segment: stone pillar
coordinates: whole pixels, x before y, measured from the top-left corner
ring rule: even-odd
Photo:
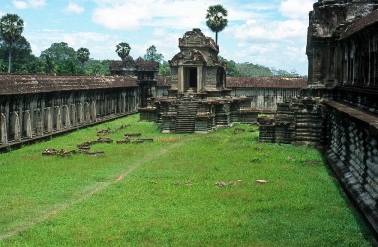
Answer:
[[[49,107],[48,106],[45,110],[45,124],[47,128],[47,132],[50,133],[52,133],[53,129],[52,119],[51,108]]]
[[[200,66],[198,67],[197,68],[197,93],[201,92],[203,89],[203,68],[204,67]]]
[[[126,97],[125,93],[122,93],[121,101],[122,103],[122,112],[125,113],[126,111]]]
[[[43,134],[43,128],[42,115],[40,109],[37,109],[35,110],[36,114],[36,132],[37,136],[42,136]]]
[[[77,114],[78,118],[78,122],[81,126],[84,122],[84,118],[83,109],[83,104],[81,103],[79,103],[77,109],[78,107]]]
[[[16,142],[20,142],[21,140],[21,135],[20,124],[19,117],[17,113],[18,112],[13,112],[13,120],[12,120],[14,131],[14,138]]]
[[[181,65],[179,68],[178,66],[178,92],[181,93],[183,92],[184,88],[184,69]]]
[[[71,104],[71,113],[72,125],[73,127],[77,127],[78,123],[77,118],[77,113],[75,104]]]
[[[86,124],[90,124],[91,123],[90,114],[90,107],[88,103],[86,102],[84,105],[84,112],[85,122]]]
[[[56,129],[57,131],[61,131],[62,129],[61,111],[61,110],[59,106],[54,107],[56,108],[55,114],[56,124]]]
[[[24,129],[26,133],[26,137],[31,139],[32,137],[33,139],[32,126],[31,119],[31,115],[29,110],[26,110],[24,113],[24,128],[26,129]]]
[[[6,121],[7,123],[6,116],[2,113],[1,113],[0,117],[1,123],[0,121],[1,126],[1,130],[0,128],[1,134],[0,132],[1,136],[1,139],[2,145],[7,145],[8,143],[8,137],[7,128]]]
[[[96,109],[96,104],[93,100],[90,107],[90,113],[92,121],[95,122],[97,121],[96,114],[97,116]]]
[[[69,128],[71,127],[70,118],[70,113],[68,105],[64,105],[63,108],[63,115],[64,123],[64,127],[68,129]]]

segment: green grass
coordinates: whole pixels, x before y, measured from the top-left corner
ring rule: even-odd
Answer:
[[[310,148],[284,145],[257,143],[258,132],[247,132],[257,127],[242,125],[235,126],[247,129],[245,133],[234,133],[234,128],[219,130],[206,135],[184,135],[162,134],[154,123],[138,122],[139,115],[129,117],[74,132],[47,142],[40,143],[0,155],[0,246],[375,246],[371,234],[360,218],[347,204],[334,177],[327,169],[320,153]],[[80,143],[97,139],[96,132],[109,127],[114,130],[122,124],[132,124],[125,129],[106,135],[115,140],[122,139],[124,133],[139,132],[146,138],[154,138],[154,143],[130,144],[96,144],[91,149],[105,152],[105,157],[90,157],[83,155],[74,155],[70,157],[42,156],[41,152],[46,148],[73,150]],[[214,182],[227,182],[241,180],[242,184],[218,188]],[[257,179],[268,180],[267,184],[256,184]]]

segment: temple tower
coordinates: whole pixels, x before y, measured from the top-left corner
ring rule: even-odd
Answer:
[[[183,38],[179,38],[179,44],[180,52],[173,57],[169,62],[172,73],[172,81],[170,93],[170,96],[176,97],[176,94],[205,94],[210,97],[217,97],[225,95],[228,90],[225,89],[225,82],[226,78],[225,69],[225,64],[219,61],[217,56],[219,52],[219,48],[211,38],[205,36],[200,29],[196,29],[186,32]]]

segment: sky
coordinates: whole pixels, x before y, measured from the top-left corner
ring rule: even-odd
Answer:
[[[25,21],[25,26],[23,34],[30,44],[34,55],[40,56],[41,52],[55,43],[65,42],[76,50],[82,47],[89,48],[91,58],[102,60],[107,59],[116,60],[120,59],[115,51],[116,45],[122,42],[128,42],[131,48],[130,54],[135,59],[145,54],[148,47],[155,45],[166,61],[170,60],[179,52],[178,41],[186,32],[199,27],[205,35],[211,37],[215,40],[215,34],[207,27],[205,18],[208,7],[217,4],[222,4],[224,8],[228,10],[228,26],[218,34],[218,44],[220,48],[220,55],[228,60],[233,60],[238,63],[248,62],[265,66],[270,68],[281,69],[291,72],[295,70],[301,75],[307,75],[308,60],[305,54],[308,22],[308,14],[316,0],[164,0],[11,0],[1,0],[0,16],[10,13],[19,15]]]

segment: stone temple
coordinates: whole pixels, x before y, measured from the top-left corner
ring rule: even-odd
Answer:
[[[217,59],[219,48],[210,37],[205,37],[199,28],[187,32],[179,40],[180,52],[169,61],[172,71],[172,76],[157,76],[158,64],[128,57],[123,61],[113,61],[110,67],[112,76],[92,75],[71,75],[0,74],[0,149],[50,136],[116,118],[139,112],[142,120],[157,122],[164,133],[207,133],[221,126],[230,126],[235,123],[260,123],[259,141],[313,146],[320,147],[340,182],[344,186],[373,227],[378,233],[378,0],[318,0],[310,11],[306,54],[309,62],[308,79],[267,77],[261,78],[236,78],[226,77],[226,66]],[[273,117],[258,117],[259,113],[274,114]]]
[[[180,52],[173,57],[169,62],[171,69],[171,81],[167,97],[160,97],[150,98],[151,101],[148,107],[139,109],[142,120],[153,120],[161,124],[163,133],[206,133],[218,127],[227,126],[232,126],[233,122],[256,122],[257,112],[252,111],[251,106],[252,99],[245,97],[231,96],[231,89],[226,88],[226,65],[218,59],[219,46],[215,44],[214,40],[204,35],[200,29],[194,29],[185,33],[183,37],[179,39],[179,44]]]
[[[306,53],[309,61],[308,86],[301,91],[301,96],[293,98],[286,102],[277,104],[277,110],[274,118],[259,118],[260,128],[260,141],[312,145],[321,147],[325,152],[328,161],[340,180],[377,232],[378,229],[378,97],[378,0],[320,0],[313,5],[314,9],[310,12]]]

